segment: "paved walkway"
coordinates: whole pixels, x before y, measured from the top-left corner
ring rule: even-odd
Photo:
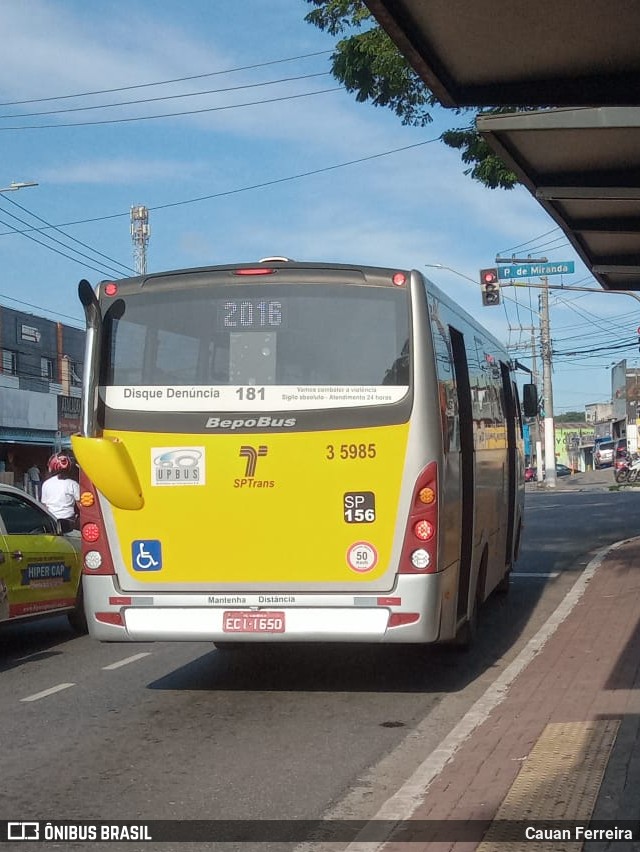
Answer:
[[[613,468],[605,468],[600,470],[588,471],[581,473],[576,473],[569,476],[557,477],[555,490],[562,491],[607,490],[613,487],[617,487],[615,480]],[[542,483],[534,482],[526,484],[526,491],[550,491],[553,489],[547,489],[544,480]]]
[[[492,695],[480,701],[460,724],[467,729],[452,732],[442,765],[430,774],[423,767],[421,777],[411,778],[396,800],[397,813],[402,812],[402,796],[416,804],[411,820],[442,821],[442,842],[386,843],[385,852],[436,850],[492,852],[581,850],[584,843],[558,840],[522,843],[512,837],[534,820],[566,820],[565,826],[588,820],[636,821],[639,827],[632,840],[612,843],[588,840],[583,847],[590,852],[640,850],[640,537],[617,545],[595,557],[550,621],[523,651],[525,657],[514,671],[505,670],[490,691]],[[495,842],[500,837],[476,828],[493,820],[511,830],[510,841]],[[447,820],[458,829],[462,821],[470,823],[470,840],[459,840],[460,832],[447,831]]]

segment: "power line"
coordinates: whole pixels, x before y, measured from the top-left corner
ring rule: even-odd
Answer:
[[[29,215],[46,225],[48,229],[52,229],[68,239],[75,242],[94,253],[102,257],[106,260],[120,267],[127,272],[135,272],[134,269],[93,248],[87,244],[66,233],[59,228],[55,226],[10,198],[6,197],[4,200],[11,203]],[[9,213],[14,218],[26,225],[30,224],[22,219]],[[36,229],[39,234],[45,229]],[[44,235],[46,238],[51,239],[48,235]],[[117,273],[122,276],[122,271]],[[74,248],[68,247],[72,250]]]
[[[331,72],[320,72],[311,74],[284,78],[276,80],[195,92],[176,94],[144,99],[66,108],[28,113],[22,113],[7,115],[0,115],[0,120],[49,115],[104,109],[150,103],[224,93],[233,92],[241,90],[259,88],[286,82],[293,82],[323,76],[329,76]]]
[[[553,351],[554,357],[573,356],[579,355],[585,357],[598,357],[604,352],[612,352],[634,348],[638,349],[637,336],[633,342],[621,342],[616,344],[612,344],[608,346],[592,347],[588,349],[568,351]]]
[[[62,317],[66,319],[70,319],[84,327],[82,324],[82,320],[76,317],[48,309],[41,306],[7,296],[6,294],[0,293],[0,298],[21,305],[33,308],[39,311],[43,311],[53,315]]]
[[[536,242],[541,239],[547,236],[555,231],[562,230],[558,227],[554,227],[554,228],[530,240],[512,247],[499,251],[498,254],[500,256],[505,256],[510,252],[514,252],[531,244]]]
[[[13,230],[17,233],[20,233],[28,239],[64,257],[77,263],[81,262],[75,257],[73,257],[39,240],[30,233],[22,232],[15,228],[8,222],[0,218],[0,223]],[[105,273],[103,269],[100,269],[90,264],[83,264],[87,266],[102,275],[106,275],[108,278],[108,273]],[[60,242],[51,237],[46,236],[47,239],[50,239],[56,242]],[[67,245],[65,248],[69,248]]]
[[[0,107],[44,102],[90,96],[101,94],[108,94],[118,92],[188,81],[254,69],[332,53],[332,50],[324,50],[296,56],[218,71],[147,83],[93,91],[40,98],[5,102],[0,102]]]
[[[332,88],[262,100],[238,104],[234,104],[173,113],[113,119],[107,119],[84,122],[70,122],[53,124],[28,125],[0,127],[0,132],[66,128],[74,127],[97,126],[111,124],[130,123],[140,121],[145,121],[208,113],[218,111],[223,111],[259,105],[276,103],[340,91],[344,91],[342,87],[332,87]]]
[[[301,179],[343,168],[417,148],[440,141],[442,137],[438,136],[434,138],[421,142],[362,157],[341,163],[323,167],[296,174],[270,180],[259,183],[184,200],[153,206],[148,206],[149,211],[153,211],[186,205],[247,192]],[[129,217],[130,211],[124,213],[110,214],[103,216],[65,222],[53,227],[65,227],[82,224],[87,224],[125,217]],[[39,231],[47,229],[36,229],[32,228],[24,231],[13,229],[10,234],[18,233],[23,234],[27,233],[31,230]],[[7,236],[6,232],[0,232],[0,236]]]
[[[569,303],[565,300],[560,297],[556,292],[557,301],[563,304],[570,310],[580,316],[584,316],[589,313],[584,311]],[[594,324],[598,326],[600,330],[611,335],[612,329],[608,328],[604,328],[600,323],[600,318],[596,317],[591,321],[592,328]],[[592,313],[591,316],[595,316]]]
[[[561,237],[557,237],[549,241],[535,245],[528,251],[537,253],[542,250],[547,250],[551,251],[568,246],[569,244],[564,235]]]

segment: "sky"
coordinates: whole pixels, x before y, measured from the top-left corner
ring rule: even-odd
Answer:
[[[135,274],[134,250],[130,230],[130,207],[144,204],[149,210],[150,236],[146,251],[148,272],[255,260],[279,254],[298,260],[376,265],[419,269],[508,345],[515,358],[530,366],[532,338],[539,352],[539,288],[503,287],[501,306],[482,307],[478,270],[495,265],[496,256],[573,261],[576,274],[549,278],[553,286],[600,288],[554,222],[525,189],[489,190],[465,175],[460,156],[437,139],[446,128],[467,126],[474,116],[435,107],[431,124],[423,128],[404,127],[390,110],[359,103],[330,76],[330,55],[337,40],[303,20],[312,7],[306,0],[96,0],[15,0],[0,5],[3,46],[0,80],[0,191],[14,182],[37,182],[37,186],[0,194],[0,303],[83,328],[77,285],[82,277],[92,282]],[[636,301],[620,294],[550,291],[554,411],[558,414],[611,399],[611,366],[626,357],[629,366],[639,366]]]

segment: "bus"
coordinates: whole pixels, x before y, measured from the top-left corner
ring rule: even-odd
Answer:
[[[78,286],[87,321],[81,430],[71,441],[81,472],[81,522],[84,603],[91,636],[104,641],[209,641],[224,649],[259,642],[470,643],[481,603],[496,589],[506,590],[521,538],[524,506],[524,466],[521,411],[511,362],[503,345],[417,270],[270,259],[255,262],[162,272]]]

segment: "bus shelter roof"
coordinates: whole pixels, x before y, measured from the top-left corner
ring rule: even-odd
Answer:
[[[630,106],[640,104],[640,4],[633,0],[591,0],[582,3],[563,0],[490,0],[484,3],[468,0],[366,0],[366,4],[423,80],[444,106]]]
[[[514,172],[565,233],[578,254],[605,290],[640,290],[640,107],[604,107],[592,109],[556,109],[544,111],[478,116],[477,128],[492,148]]]
[[[640,4],[634,0],[590,0],[584,4],[550,0],[488,0],[487,4],[469,0],[365,0],[366,4],[424,82],[445,106],[507,107],[541,109],[545,111],[478,118],[477,127],[491,147],[501,156],[558,224],[601,286],[611,290],[640,290],[640,18]]]

